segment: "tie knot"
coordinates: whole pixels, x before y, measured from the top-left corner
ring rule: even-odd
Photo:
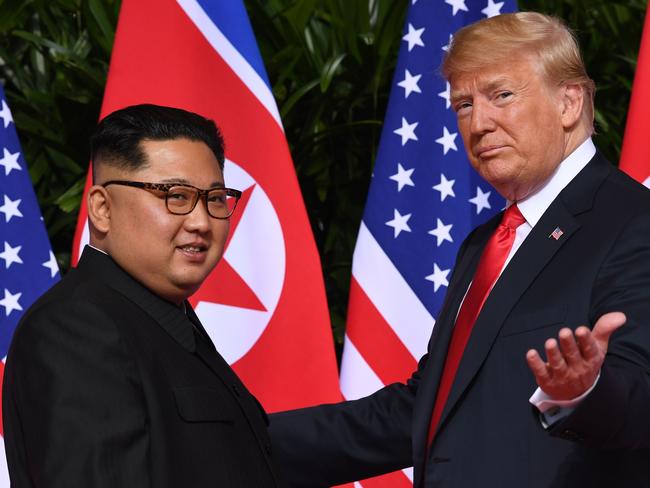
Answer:
[[[517,204],[513,204],[506,210],[503,216],[500,224],[514,230],[518,228],[522,224],[526,222],[526,220],[518,208]]]

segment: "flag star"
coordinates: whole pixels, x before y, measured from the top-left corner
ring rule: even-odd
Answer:
[[[4,129],[5,128],[7,128],[12,121],[13,123],[13,119],[11,113],[7,104],[5,100],[2,100],[2,107],[0,111],[0,116],[3,120]]]
[[[12,217],[23,217],[23,215],[18,208],[18,207],[21,202],[21,198],[14,201],[10,200],[7,195],[4,195],[4,204],[0,208],[0,212],[5,213],[5,222],[9,222]]]
[[[5,288],[4,291],[4,298],[0,301],[0,305],[5,307],[5,315],[8,317],[13,310],[20,311],[24,310],[21,306],[18,301],[23,293],[12,294],[9,290]]]
[[[401,39],[407,41],[408,45],[408,51],[410,52],[416,45],[424,47],[425,45],[422,40],[421,37],[425,29],[426,28],[415,29],[412,24],[408,23],[408,33]]]
[[[446,108],[449,109],[450,107],[450,83],[446,81],[446,89],[438,94],[438,96],[444,99],[446,103]]]
[[[394,209],[394,218],[386,223],[386,226],[393,227],[394,231],[394,238],[397,238],[402,231],[411,232],[411,228],[409,227],[408,222],[412,214],[401,215],[397,209]]]
[[[389,177],[392,180],[396,181],[398,184],[398,193],[405,186],[415,186],[410,176],[414,173],[414,168],[409,169],[405,170],[399,162],[398,167],[397,173]]]
[[[437,292],[440,287],[443,286],[447,287],[449,284],[447,277],[451,269],[441,270],[435,262],[434,264],[433,273],[425,277],[425,279],[434,283],[434,292]]]
[[[401,143],[403,147],[409,140],[413,140],[417,141],[418,139],[415,134],[415,130],[418,126],[418,122],[414,122],[413,124],[409,124],[407,120],[402,116],[402,125],[400,128],[393,131],[396,134],[401,136]]]
[[[453,224],[445,225],[440,218],[437,218],[437,227],[427,232],[431,235],[435,236],[437,239],[437,244],[438,248],[445,240],[454,243],[450,233]]]
[[[494,0],[488,0],[487,6],[480,11],[489,18],[495,16],[502,14],[500,11],[504,4],[504,2],[495,3]]]
[[[440,183],[432,187],[435,190],[440,192],[440,200],[444,201],[448,196],[455,197],[455,193],[453,187],[455,180],[447,180],[444,174],[441,173],[441,179]]]
[[[58,265],[55,257],[52,251],[50,249],[49,254],[49,260],[43,263],[42,262],[42,266],[50,270],[51,278],[55,278],[54,277],[59,271]]]
[[[421,93],[421,89],[419,88],[418,83],[421,78],[421,74],[416,75],[412,75],[407,68],[405,71],[405,76],[404,80],[400,81],[397,85],[405,89],[405,98],[407,98],[412,92]]]
[[[458,12],[462,10],[467,12],[468,10],[467,6],[465,4],[465,0],[445,0],[445,3],[451,6],[452,6],[453,10],[452,15],[455,16]]]
[[[4,244],[4,251],[0,253],[0,258],[5,259],[5,268],[8,269],[11,264],[15,263],[22,264],[23,262],[18,254],[20,251],[22,246],[12,247],[9,243],[5,241]]]
[[[450,51],[449,50],[449,48],[453,40],[453,35],[451,34],[449,34],[449,41],[447,45],[442,46],[442,50],[446,52]]]
[[[4,166],[5,170],[5,176],[8,176],[13,169],[20,170],[22,169],[18,162],[18,159],[20,155],[20,151],[13,154],[10,153],[7,148],[3,148],[3,156],[0,160],[0,165]]]
[[[479,214],[484,209],[490,209],[491,207],[490,202],[489,204],[489,199],[491,192],[483,192],[481,188],[477,186],[477,192],[475,197],[469,199],[469,202],[476,205],[476,213]]]
[[[457,152],[457,147],[455,143],[455,139],[458,134],[456,133],[450,133],[445,125],[443,128],[443,136],[435,140],[435,142],[443,146],[443,154],[446,155],[449,150],[452,149]]]

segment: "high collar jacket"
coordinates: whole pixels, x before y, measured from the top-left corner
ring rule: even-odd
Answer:
[[[188,303],[184,310],[158,297],[122,270],[110,257],[87,246],[77,267],[30,308],[16,330],[7,360],[3,389],[4,435],[12,487],[111,487],[165,488],[198,487],[279,487],[272,461],[265,413],[214,347]]]

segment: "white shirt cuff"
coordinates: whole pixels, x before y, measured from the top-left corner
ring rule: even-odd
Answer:
[[[600,372],[591,387],[581,395],[569,400],[554,400],[545,392],[539,387],[530,398],[529,402],[535,406],[541,413],[541,424],[546,428],[571,414],[578,405],[595,387],[600,377]]]
[[[535,406],[540,412],[544,413],[549,410],[555,408],[575,408],[595,387],[600,377],[600,372],[591,387],[581,395],[569,400],[554,400],[545,392],[539,387],[530,398],[529,402]]]

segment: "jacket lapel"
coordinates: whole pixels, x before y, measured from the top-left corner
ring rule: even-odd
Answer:
[[[434,402],[443,368],[458,309],[476,269],[484,245],[500,221],[500,215],[477,229],[468,239],[466,248],[459,251],[459,258],[451,278],[445,301],[435,325],[429,344],[426,368],[420,370],[422,375],[418,389],[418,399],[414,406],[413,421],[414,426],[412,440],[415,474],[419,477],[425,461],[427,435]],[[415,481],[417,487],[417,477]]]

